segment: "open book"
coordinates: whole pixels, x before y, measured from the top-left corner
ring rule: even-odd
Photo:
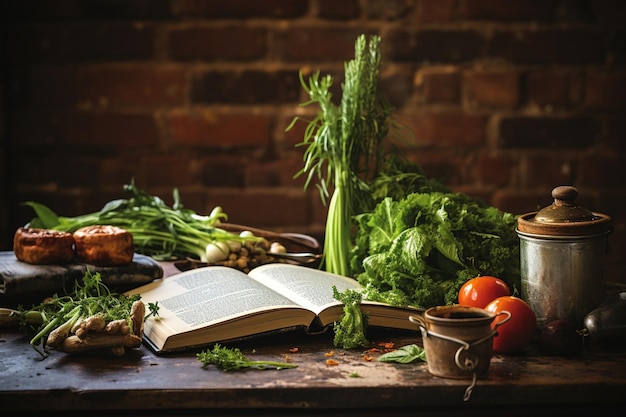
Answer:
[[[333,298],[333,285],[341,292],[350,289],[362,289],[356,280],[308,267],[280,263],[261,265],[246,274],[233,268],[214,266],[194,269],[156,281],[127,292],[126,295],[139,294],[145,304],[158,302],[159,316],[146,319],[144,331],[144,340],[156,353],[180,350],[249,337],[266,333],[304,328],[311,333],[321,332],[340,319],[343,313],[343,304]],[[384,327],[415,330],[415,326],[407,320],[410,314],[416,314],[417,309],[394,307],[385,304],[363,300],[361,307],[367,313],[369,325]]]

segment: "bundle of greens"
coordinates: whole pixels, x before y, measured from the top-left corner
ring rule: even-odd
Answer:
[[[357,217],[358,229],[356,241],[352,251],[351,265],[362,268],[354,273],[360,283],[366,288],[366,299],[382,301],[395,305],[410,305],[423,308],[455,303],[460,286],[466,281],[478,275],[493,275],[502,278],[513,288],[519,288],[519,243],[515,232],[516,216],[506,213],[461,193],[434,191],[408,194],[405,198],[395,200],[389,197],[382,200],[373,211]]]
[[[173,192],[174,205],[169,208],[160,197],[152,196],[136,187],[133,180],[131,184],[124,186],[124,192],[131,194],[129,198],[110,201],[100,211],[73,217],[58,216],[46,206],[32,201],[23,204],[32,207],[37,216],[29,222],[29,227],[73,232],[82,227],[96,225],[111,225],[120,227],[131,233],[136,252],[161,260],[168,260],[192,258],[205,262],[213,262],[217,252],[225,251],[221,246],[234,241],[244,242],[260,239],[253,236],[243,237],[219,228],[220,221],[228,218],[219,205],[215,207],[209,216],[204,216],[183,207],[177,188]]]
[[[295,176],[307,173],[305,189],[316,176],[322,201],[326,204],[330,188],[334,188],[328,207],[325,233],[323,266],[327,271],[346,276],[349,272],[349,253],[353,237],[351,233],[353,215],[371,209],[371,201],[367,183],[378,175],[383,157],[383,145],[389,131],[391,109],[379,92],[378,81],[381,56],[380,51],[380,37],[360,35],[356,40],[354,59],[345,63],[345,79],[342,87],[343,93],[339,105],[334,104],[330,90],[333,82],[331,75],[320,77],[319,71],[310,76],[308,84],[300,73],[301,84],[311,99],[302,105],[318,104],[319,114],[307,124],[303,142],[298,145],[307,147],[304,153],[304,166]],[[295,119],[287,128],[288,131],[299,118]]]

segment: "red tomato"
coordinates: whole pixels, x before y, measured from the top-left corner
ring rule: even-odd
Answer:
[[[496,313],[503,311],[507,311],[511,314],[511,318],[497,328],[497,333],[493,339],[493,348],[495,352],[502,353],[513,353],[521,351],[534,340],[537,330],[537,323],[535,314],[529,305],[523,299],[513,296],[504,296],[496,299],[489,303],[484,309],[491,312]],[[498,315],[492,323],[492,328],[501,321],[506,320],[506,315]]]
[[[459,290],[458,299],[458,303],[462,305],[483,308],[489,303],[499,297],[512,295],[508,286],[502,279],[491,276],[480,276],[466,281]]]

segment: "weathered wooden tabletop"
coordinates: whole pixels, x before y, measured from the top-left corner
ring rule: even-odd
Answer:
[[[377,415],[455,415],[461,412],[464,416],[566,415],[613,415],[626,406],[626,348],[621,346],[599,347],[589,346],[581,355],[569,358],[540,355],[533,345],[520,355],[496,355],[492,358],[488,377],[478,381],[468,401],[462,398],[471,380],[445,379],[431,375],[423,362],[407,364],[384,363],[364,358],[365,349],[349,351],[333,348],[331,334],[313,336],[294,332],[254,339],[236,344],[251,359],[284,360],[287,354],[298,367],[294,369],[224,372],[212,367],[203,368],[194,351],[169,355],[157,355],[144,346],[121,357],[88,354],[77,356],[53,351],[44,361],[28,342],[28,338],[18,331],[0,331],[0,408],[2,416],[17,415],[16,412],[41,410],[50,415],[147,415],[284,415],[366,416]],[[418,333],[371,329],[368,336],[374,347],[381,343],[393,342],[395,347],[422,342]],[[331,350],[338,365],[328,366],[326,361]],[[375,358],[379,353],[367,353]]]
[[[532,348],[521,356],[496,355],[492,358],[489,377],[478,381],[468,401],[462,399],[470,381],[439,378],[429,374],[426,363],[394,364],[365,360],[362,350],[348,351],[332,348],[332,340],[326,335],[286,334],[239,343],[239,347],[251,358],[283,360],[287,354],[299,368],[280,370],[224,372],[213,367],[203,368],[193,352],[159,356],[144,347],[120,357],[93,355],[73,356],[54,351],[44,360],[28,345],[28,339],[19,333],[0,333],[0,408],[9,411],[48,410],[52,411],[83,410],[91,413],[130,410],[134,415],[206,410],[245,414],[265,410],[280,410],[288,415],[318,411],[327,415],[334,411],[341,415],[359,410],[371,413],[375,410],[402,412],[428,410],[476,412],[484,416],[485,410],[508,409],[507,415],[515,415],[515,410],[611,410],[626,403],[626,353],[622,350],[588,350],[583,355],[572,358],[549,357],[534,354]],[[415,334],[374,332],[372,343],[393,342],[398,346],[416,342]],[[338,365],[330,366],[325,363],[331,350]],[[299,352],[289,352],[296,346]]]

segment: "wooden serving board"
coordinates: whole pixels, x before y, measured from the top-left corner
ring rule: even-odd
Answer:
[[[72,291],[76,280],[81,281],[87,270],[100,273],[103,283],[111,290],[120,292],[152,281],[163,276],[163,271],[160,265],[150,257],[135,253],[131,263],[124,266],[104,267],[81,263],[75,263],[60,265],[33,265],[18,260],[15,256],[13,251],[0,251],[0,303],[12,297],[20,297],[34,295],[42,295],[65,294]]]

